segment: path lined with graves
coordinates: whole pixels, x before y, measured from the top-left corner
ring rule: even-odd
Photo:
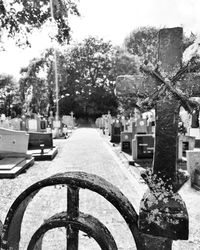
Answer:
[[[92,128],[79,128],[73,132],[73,134],[68,140],[55,140],[55,144],[57,144],[59,148],[58,156],[52,161],[36,162],[32,167],[27,170],[27,173],[19,175],[17,178],[9,180],[1,180],[1,199],[0,203],[1,219],[3,221],[9,208],[14,200],[21,192],[32,184],[38,181],[54,174],[69,171],[83,171],[99,175],[118,187],[128,198],[137,210],[138,209],[140,200],[142,198],[143,190],[139,188],[139,184],[135,182],[134,178],[123,169],[122,164],[103,137],[100,130]],[[67,199],[66,198],[66,187],[57,186],[46,188],[40,191],[29,205],[25,214],[22,226],[22,239],[20,243],[20,249],[26,249],[28,242],[35,231],[43,222],[54,214],[66,210]],[[91,214],[96,217],[106,225],[113,235],[118,245],[119,249],[133,249],[134,242],[126,224],[121,216],[112,205],[107,202],[104,198],[92,192],[83,189],[80,193],[80,211]],[[57,229],[48,232],[44,238],[44,249],[65,249],[65,229]],[[83,234],[80,238],[80,249],[99,249],[98,245],[91,239]]]
[[[138,213],[139,203],[146,189],[145,184],[138,182],[138,176],[131,175],[127,170],[127,163],[121,158],[116,155],[116,147],[109,146],[109,138],[103,135],[101,130],[93,128],[79,128],[73,132],[72,136],[68,140],[61,139],[53,141],[55,145],[58,145],[59,153],[53,161],[36,162],[33,166],[28,169],[26,173],[20,175],[14,179],[4,179],[0,180],[0,219],[3,222],[9,208],[18,195],[33,183],[55,174],[70,171],[82,171],[98,175],[104,178],[119,188],[127,197],[133,205]],[[37,228],[47,219],[55,214],[66,210],[67,200],[67,190],[65,186],[54,186],[45,188],[38,193],[29,205],[25,214],[22,226],[22,239],[20,243],[20,250],[25,250],[30,239]],[[106,225],[113,235],[120,250],[136,249],[134,242],[126,224],[121,216],[112,205],[107,202],[104,198],[90,191],[84,190],[80,190],[80,211],[93,215]],[[63,228],[50,231],[46,234],[43,241],[45,250],[60,249],[66,249],[65,239],[66,233]],[[190,229],[192,233],[189,241],[174,242],[174,249],[198,249],[198,232],[197,227]],[[84,234],[80,233],[80,250],[91,250],[100,249],[98,245]],[[184,197],[184,192],[187,193],[188,185],[181,192],[188,205],[193,200],[199,197],[197,191],[192,191],[191,196]],[[193,216],[190,216],[192,224],[197,219]],[[190,208],[188,207],[191,214]]]

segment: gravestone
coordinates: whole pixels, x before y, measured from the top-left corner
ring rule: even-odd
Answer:
[[[18,118],[15,118],[10,120],[11,125],[11,129],[19,131],[21,130],[21,122],[22,120]]]
[[[110,112],[109,110],[107,115],[108,121],[108,129],[109,137],[111,135],[112,125],[112,117]]]
[[[1,116],[0,122],[0,126],[1,128],[5,128],[9,129],[10,128],[10,124],[8,118],[6,118],[6,117],[3,113]]]
[[[28,122],[28,130],[33,132],[37,132],[38,128],[38,121],[35,119],[29,119]]]
[[[193,137],[185,135],[179,135],[178,138],[178,160],[183,160],[181,159],[186,158],[186,151],[189,150],[193,150],[195,147],[195,137]]]
[[[20,125],[20,130],[24,131],[28,131],[28,120],[25,115],[22,115]]]
[[[117,119],[112,125],[111,136],[111,138],[110,142],[115,143],[120,143],[120,139],[122,130],[122,126],[121,122]]]
[[[132,141],[133,137],[132,134],[133,136],[132,132],[121,132],[121,151],[125,152],[129,154],[133,153],[132,152]]]
[[[177,192],[182,186],[188,178],[183,172],[177,170],[177,143],[178,129],[179,109],[182,104],[190,113],[196,104],[192,101],[184,94],[184,90],[196,83],[198,84],[198,77],[195,77],[191,83],[191,77],[186,74],[195,70],[196,64],[192,61],[181,69],[183,29],[179,28],[165,29],[160,30],[159,35],[158,57],[159,63],[154,69],[145,66],[140,68],[144,74],[135,76],[119,76],[116,82],[117,90],[122,95],[128,93],[134,93],[146,94],[148,92],[149,97],[140,103],[144,107],[150,107],[155,106],[156,114],[155,144],[154,148],[153,171],[147,171],[141,175],[148,184],[150,189],[145,193],[140,205],[139,222],[139,227],[142,232],[153,235],[165,237],[175,240],[180,239],[188,239],[189,232],[188,227],[188,213],[184,202],[181,197]],[[156,220],[149,221],[150,216]],[[164,211],[167,206],[168,214]],[[155,197],[159,198],[159,202]]]
[[[27,133],[20,131],[15,131],[13,130],[0,128],[0,151],[1,153],[6,152],[19,153],[26,154],[28,148],[28,144],[29,136]]]
[[[145,134],[136,134],[134,139],[132,141],[132,156],[134,161],[137,162],[140,160],[153,159],[154,149],[154,137],[153,135]]]
[[[50,116],[48,118],[48,124],[51,129],[53,129],[53,122],[54,120],[53,111],[50,111]]]
[[[17,131],[8,129],[0,128],[0,178],[14,178],[34,163],[34,160],[30,154],[27,154],[28,146],[29,135],[25,132],[21,131]]]
[[[140,118],[136,120],[132,125],[133,126],[132,129],[134,135],[137,134],[146,134],[148,133],[147,124],[147,120],[142,118]]]
[[[189,150],[186,152],[187,162],[187,171],[189,172],[190,176],[190,180],[191,186],[198,190],[200,190],[200,150]]]
[[[47,120],[43,117],[38,117],[37,120],[37,132],[47,132]]]
[[[38,132],[29,132],[29,135],[28,152],[32,154],[35,160],[50,160],[54,159],[54,158],[58,152],[58,148],[53,146],[53,137],[52,133]]]

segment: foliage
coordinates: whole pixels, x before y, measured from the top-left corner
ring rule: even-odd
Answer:
[[[159,74],[159,64],[157,59],[158,57],[158,34],[159,30],[153,27],[141,27],[137,29],[132,31],[129,36],[125,38],[124,45],[128,52],[135,56],[137,55],[139,59],[138,62],[140,65],[140,71],[142,67],[143,79],[143,83],[141,83],[141,87],[145,85],[143,89],[144,96],[140,96],[139,92],[134,94],[128,93],[124,96],[123,94],[121,104],[124,109],[130,109],[137,106],[136,104],[138,99],[145,98],[143,104],[148,105],[144,107],[147,108],[152,109],[153,102],[148,101],[153,97],[155,103],[155,96],[163,99],[163,92],[162,80],[157,82],[157,87],[155,88],[156,80],[152,80],[152,78],[150,78],[151,72],[155,71],[158,76]],[[183,35],[183,39],[182,50],[184,52],[183,59],[189,59],[187,60],[183,60],[182,68],[177,68],[177,77],[175,76],[173,71],[171,77],[168,73],[168,78],[172,81],[176,78],[180,78],[176,81],[178,86],[179,86],[177,91],[173,89],[173,93],[177,96],[177,93],[180,97],[180,91],[184,93],[186,97],[182,98],[182,100],[190,97],[191,96],[199,96],[199,87],[197,83],[199,76],[199,70],[198,66],[199,62],[200,54],[199,52],[198,54],[199,42],[194,40],[198,37],[194,34],[192,32],[189,36]],[[147,68],[146,72],[144,72],[143,68]],[[144,82],[149,82],[149,84],[144,84]],[[167,76],[163,75],[163,79]],[[187,74],[191,72],[191,74]]]
[[[72,110],[80,116],[86,115],[95,117],[110,110],[115,115],[117,108],[117,101],[114,93],[115,83],[115,71],[113,70],[115,51],[111,44],[100,39],[90,37],[82,42],[73,46],[67,46],[65,51],[58,50],[56,53],[58,73],[59,97],[59,105],[60,115],[69,114]],[[21,99],[33,110],[39,112],[45,112],[46,109],[51,110],[55,109],[54,103],[55,97],[55,80],[54,65],[55,55],[51,49],[45,52],[39,59],[33,59],[29,65],[21,70],[22,76],[20,80],[20,85]],[[43,72],[43,77],[41,77],[41,72]]]
[[[24,110],[29,111],[29,109],[36,113],[38,112],[45,113],[47,112],[48,103],[49,104],[53,102],[51,93],[53,90],[52,84],[47,82],[46,75],[44,71],[45,68],[49,70],[50,72],[52,69],[52,62],[48,60],[47,61],[48,55],[43,55],[45,56],[37,59],[32,59],[32,60],[28,66],[21,69],[21,72],[22,76],[19,81],[19,87],[21,100],[24,104]],[[51,53],[53,51],[48,51],[47,54]],[[43,72],[44,76],[41,76],[41,72]],[[48,65],[49,67],[46,66]]]
[[[51,19],[50,0],[12,0],[8,2],[0,0],[0,24],[2,29],[7,31],[8,35],[12,37],[17,36],[15,35],[20,34],[21,36],[18,41],[20,45],[22,41],[28,45],[30,45],[28,38],[28,34],[35,28],[41,28],[43,24],[47,21]],[[54,17],[58,30],[57,39],[60,44],[70,37],[70,27],[68,23],[68,15],[71,14],[76,15],[80,15],[77,6],[76,0],[53,0],[53,13]]]
[[[138,73],[139,69],[139,61],[138,56],[131,54],[128,52],[120,48],[116,48],[116,52],[114,57],[113,60],[113,72],[116,76],[121,75],[132,75]]]
[[[15,80],[14,80],[13,76],[5,74],[1,74],[3,75],[0,75],[0,113],[4,113],[8,116],[10,116],[13,110],[13,113],[15,110],[20,112],[20,100],[18,92],[18,87]]]
[[[153,63],[151,64],[155,65],[157,60],[158,39],[158,29],[153,27],[140,27],[140,28],[133,30],[128,37],[125,38],[124,43],[125,46],[127,50],[130,54],[136,55],[140,58],[141,62],[141,63],[148,62]]]
[[[107,112],[111,108],[114,112],[117,106],[116,102],[116,98],[114,94],[115,82],[116,75],[113,70],[113,59],[115,55],[115,50],[110,42],[104,42],[103,39],[98,39],[93,37],[89,37],[81,43],[77,44],[66,51],[65,55],[59,60],[60,69],[66,74],[61,74],[60,87],[60,95],[64,97],[66,95],[74,97],[82,108],[82,113],[86,115],[94,115],[94,113],[99,114],[103,112]]]

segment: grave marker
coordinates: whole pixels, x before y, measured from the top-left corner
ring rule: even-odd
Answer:
[[[141,103],[150,107],[155,104],[156,116],[155,147],[153,165],[153,172],[147,172],[142,175],[151,189],[145,195],[141,202],[139,218],[139,226],[142,231],[149,234],[166,237],[173,239],[188,239],[188,215],[185,204],[180,196],[177,192],[188,178],[183,172],[177,172],[177,146],[179,109],[181,104],[187,110],[191,112],[193,108],[197,103],[190,100],[187,96],[183,94],[185,88],[187,88],[191,82],[191,78],[184,73],[195,71],[199,66],[192,62],[180,69],[182,56],[182,45],[183,29],[179,28],[163,29],[159,31],[159,64],[156,70],[145,68],[141,68],[146,75],[140,76],[127,76],[118,77],[116,85],[121,94],[126,94],[126,91],[137,93],[144,93],[149,92],[149,97]],[[163,198],[160,199],[159,205],[153,201],[152,197],[163,197],[163,191],[167,201],[166,205]],[[164,210],[167,206],[170,216],[170,220]],[[149,221],[149,216],[153,216],[156,220]],[[191,83],[194,84],[195,78]]]
[[[23,171],[34,163],[34,160],[30,154],[27,154],[29,135],[25,132],[21,131],[17,131],[8,129],[0,128],[0,179],[3,178],[13,178],[20,174]]]
[[[35,160],[50,160],[54,159],[54,158],[58,152],[58,148],[53,146],[53,142],[52,133],[38,132],[30,132],[29,135],[29,141],[28,146],[29,154],[30,152],[33,156]]]

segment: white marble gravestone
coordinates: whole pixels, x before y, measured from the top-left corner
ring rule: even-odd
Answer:
[[[0,154],[3,153],[17,153],[26,154],[28,149],[28,146],[29,136],[26,132],[22,131],[18,131],[2,128],[0,128]]]
[[[30,131],[37,132],[38,123],[36,119],[29,119],[28,122],[28,130]]]
[[[21,131],[21,122],[22,120],[18,118],[15,118],[10,120],[11,125],[11,129],[19,131],[20,129]]]

